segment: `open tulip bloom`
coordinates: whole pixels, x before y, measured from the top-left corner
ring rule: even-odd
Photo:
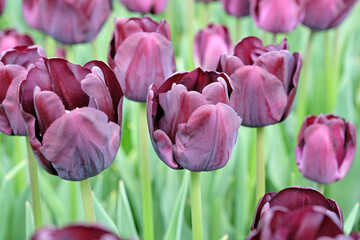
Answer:
[[[64,59],[53,59],[39,58],[29,71],[26,80],[22,82],[20,96],[22,107],[22,114],[26,122],[30,144],[35,155],[43,168],[48,172],[67,180],[82,180],[97,175],[111,164],[117,153],[120,143],[123,94],[117,79],[112,71],[105,63],[98,61],[91,61],[82,67],[70,63]]]
[[[355,155],[357,135],[355,127],[353,123],[344,121],[344,119],[334,115],[321,115],[317,116],[308,116],[305,120],[300,130],[298,137],[298,144],[295,151],[297,164],[299,169],[303,176],[319,183],[328,184],[341,179],[344,178],[350,169]]]

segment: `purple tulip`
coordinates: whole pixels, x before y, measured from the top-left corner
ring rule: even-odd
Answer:
[[[24,34],[24,35],[19,33],[14,29],[6,29],[0,31],[0,53],[5,50],[16,47],[17,46],[29,46],[34,44],[33,40],[32,39],[29,35]]]
[[[232,46],[231,41],[228,30],[225,25],[218,25],[210,24],[203,30],[198,31],[195,37],[194,48],[195,62],[205,70],[215,70],[219,61],[219,57],[223,54],[230,54],[232,50]]]
[[[21,85],[21,95],[22,113],[26,123],[31,147],[35,155],[44,169],[51,174],[58,175],[61,179],[72,180],[82,180],[97,175],[111,164],[117,153],[120,143],[122,111],[122,99],[123,95],[119,84],[113,72],[105,63],[98,61],[91,61],[82,67],[70,63],[64,59],[54,59],[39,58],[34,64],[33,68],[29,70],[26,80]]]
[[[291,54],[288,50],[288,43],[285,38],[279,45],[271,45],[264,47],[260,39],[253,37],[248,37],[239,42],[234,49],[234,56],[226,55],[221,56],[218,67],[218,71],[227,73],[231,78],[234,89],[230,98],[230,104],[243,119],[242,125],[250,127],[262,127],[282,121],[288,116],[292,109],[293,103],[295,97],[302,61],[301,54],[297,53]]]
[[[305,6],[304,4],[305,13],[305,17],[302,23],[310,28],[314,30],[324,30],[337,27],[349,14],[355,5],[358,0],[315,0],[317,1],[309,0],[305,0]]]
[[[241,119],[229,105],[229,94],[232,90],[228,78],[226,74],[214,72],[204,72],[202,69],[198,68],[190,72],[180,72],[173,75],[162,84],[157,90],[157,86],[153,85],[150,87],[147,100],[147,114],[151,139],[155,150],[161,160],[170,167],[174,169],[180,169],[184,168],[193,171],[211,171],[224,167],[228,161],[235,143],[237,137],[238,129],[241,123]]]
[[[23,5],[23,12],[24,18],[28,25],[32,27],[48,34],[58,41],[65,44],[72,44],[92,41],[97,35],[112,10],[112,0],[51,0],[24,0]]]
[[[143,14],[148,13],[157,14],[163,12],[165,9],[167,4],[167,0],[120,0],[120,1],[129,11],[143,13]]]
[[[8,135],[19,135],[23,136],[27,135],[25,123],[20,113],[18,97],[19,85],[26,77],[28,66],[41,56],[47,56],[41,47],[35,46],[25,47],[27,46],[19,46],[9,50],[3,51],[0,57],[0,84],[1,88],[0,93],[0,131]]]
[[[77,224],[75,225],[70,225],[60,229],[53,227],[44,227],[36,231],[36,232],[31,238],[31,240],[71,240],[120,240],[120,238],[113,233],[97,225],[83,225]]]
[[[333,237],[343,233],[342,231],[343,219],[341,210],[336,202],[323,196],[321,193],[311,188],[291,187],[281,191],[277,194],[273,192],[266,193],[259,201],[251,228],[252,232],[247,239],[255,240],[256,239],[303,239],[311,240],[323,236],[328,236]]]
[[[223,7],[227,13],[233,16],[238,17],[248,16],[250,12],[250,0],[221,0]]]
[[[114,70],[126,97],[132,100],[145,102],[148,89],[151,84],[155,84],[159,87],[176,69],[173,48],[170,38],[170,28],[168,23],[164,19],[158,23],[147,17],[141,18],[121,18],[115,19],[115,27],[109,50],[108,59],[109,64]]]
[[[250,0],[250,11],[256,25],[266,31],[274,33],[287,33],[292,31],[297,25],[301,23],[304,18],[303,0]]]
[[[342,118],[332,115],[322,115],[322,114],[318,116],[310,116],[306,118],[300,130],[298,137],[298,145],[295,151],[297,164],[299,169],[303,176],[317,182],[326,184],[340,180],[345,177],[351,166],[355,155],[357,134],[356,133],[356,129],[353,123],[347,122]]]
[[[5,7],[5,0],[0,0],[0,16],[3,12]]]

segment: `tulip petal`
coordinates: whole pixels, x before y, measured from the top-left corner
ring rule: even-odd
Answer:
[[[357,134],[355,125],[351,122],[347,122],[349,123],[346,123],[346,139],[344,147],[345,149],[345,155],[343,156],[343,160],[341,163],[339,170],[341,178],[345,177],[349,170],[353,162],[356,150]]]
[[[220,56],[218,64],[216,71],[220,72],[224,72],[229,75],[231,76],[237,69],[245,65],[243,63],[238,57],[223,54],[223,55]]]
[[[229,106],[222,103],[219,103],[215,105],[202,105],[194,112],[186,123],[179,124],[174,147],[173,149],[175,158],[180,166],[191,171],[209,171],[219,169],[226,165],[227,161],[228,161],[235,143],[238,129],[241,123],[241,119]]]
[[[225,80],[220,77],[219,76],[218,82],[215,82],[208,85],[203,89],[202,94],[202,95],[206,97],[206,100],[210,103],[216,105],[214,104],[220,103],[229,104],[228,89]]]
[[[92,108],[84,107],[82,108],[73,110],[69,113],[62,116],[52,123],[45,133],[43,139],[43,145],[40,149],[41,153],[49,160],[56,171],[59,177],[68,180],[82,180],[97,175],[111,164],[117,153],[120,142],[119,138],[120,126],[112,122],[108,122],[107,116],[102,112]]]
[[[243,120],[243,125],[251,127],[261,127],[279,122],[283,117],[288,98],[282,82],[272,74],[257,66],[245,66],[240,68],[231,76],[232,82],[234,86],[234,90],[230,98],[230,104]]]
[[[154,148],[157,153],[159,157],[165,164],[174,169],[178,169],[181,168],[175,160],[173,156],[173,144],[171,140],[165,132],[159,129],[154,132],[153,137],[154,144]]]

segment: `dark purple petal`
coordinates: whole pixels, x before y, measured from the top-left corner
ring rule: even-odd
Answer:
[[[13,64],[22,66],[26,68],[31,64],[37,59],[42,56],[42,57],[46,57],[46,53],[45,52],[41,47],[35,45],[27,47],[25,46],[18,46],[13,49],[9,49],[1,54],[0,59],[0,61],[4,63],[5,64]]]

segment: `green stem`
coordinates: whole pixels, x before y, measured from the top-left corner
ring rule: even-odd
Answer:
[[[99,55],[98,57],[98,49],[97,45],[96,40],[93,40],[91,43],[92,50],[93,54],[93,59],[98,59]]]
[[[317,183],[316,184],[316,188],[320,193],[324,194],[325,193],[325,189],[326,185],[325,184]]]
[[[241,40],[242,30],[242,23],[241,18],[236,18],[235,23],[236,30],[235,32],[236,34],[235,39],[236,37],[235,43],[236,43]]]
[[[194,66],[193,51],[193,46],[194,38],[195,36],[193,27],[194,25],[194,20],[193,22],[194,16],[194,0],[187,0],[187,14],[186,23],[187,29],[186,34],[188,42],[187,46],[188,48],[188,60],[187,58],[188,63],[187,68],[189,71],[193,70]]]
[[[277,35],[278,34],[274,33],[272,35],[272,44],[276,44]]]
[[[81,192],[82,196],[84,212],[86,220],[90,223],[95,223],[96,220],[95,215],[94,209],[92,196],[91,189],[90,179],[89,178],[82,181],[80,181]]]
[[[13,136],[14,143],[13,152],[13,158],[17,164],[23,161],[22,157],[22,141],[23,137],[21,136]],[[24,187],[24,183],[26,183],[25,179],[24,174],[19,174],[18,173],[16,183],[17,181],[17,190],[22,191],[23,187]]]
[[[153,210],[152,209],[152,194],[151,185],[150,168],[148,156],[148,145],[147,147],[148,139],[148,131],[146,113],[146,103],[141,103],[140,113],[139,130],[140,149],[141,167],[142,194],[143,213],[144,225],[144,240],[154,240]]]
[[[205,22],[204,23],[204,27],[206,27],[210,22],[210,6],[208,2],[204,2],[204,18]]]
[[[257,128],[257,164],[256,181],[256,201],[260,200],[260,199],[265,193],[265,171],[264,152],[264,128]]]
[[[33,153],[29,142],[27,137],[26,136],[27,146],[28,164],[29,170],[30,184],[31,188],[33,209],[34,215],[34,219],[35,227],[36,229],[42,226],[42,222],[41,201],[40,197],[40,193],[38,175],[37,162]]]
[[[202,240],[203,238],[202,220],[201,199],[201,189],[200,176],[200,172],[191,172],[191,204],[192,224],[193,240]]]
[[[298,91],[299,91],[297,98],[298,100],[299,98],[298,105],[298,129],[300,129],[300,127],[303,121],[307,114],[307,95],[308,97],[307,90],[307,82],[309,71],[311,59],[311,55],[313,40],[315,33],[314,31],[311,31],[308,39],[305,56],[304,57],[304,63],[299,83]]]
[[[76,183],[71,181],[69,181],[69,188],[70,212],[70,219],[74,221],[77,217],[77,194]]]

